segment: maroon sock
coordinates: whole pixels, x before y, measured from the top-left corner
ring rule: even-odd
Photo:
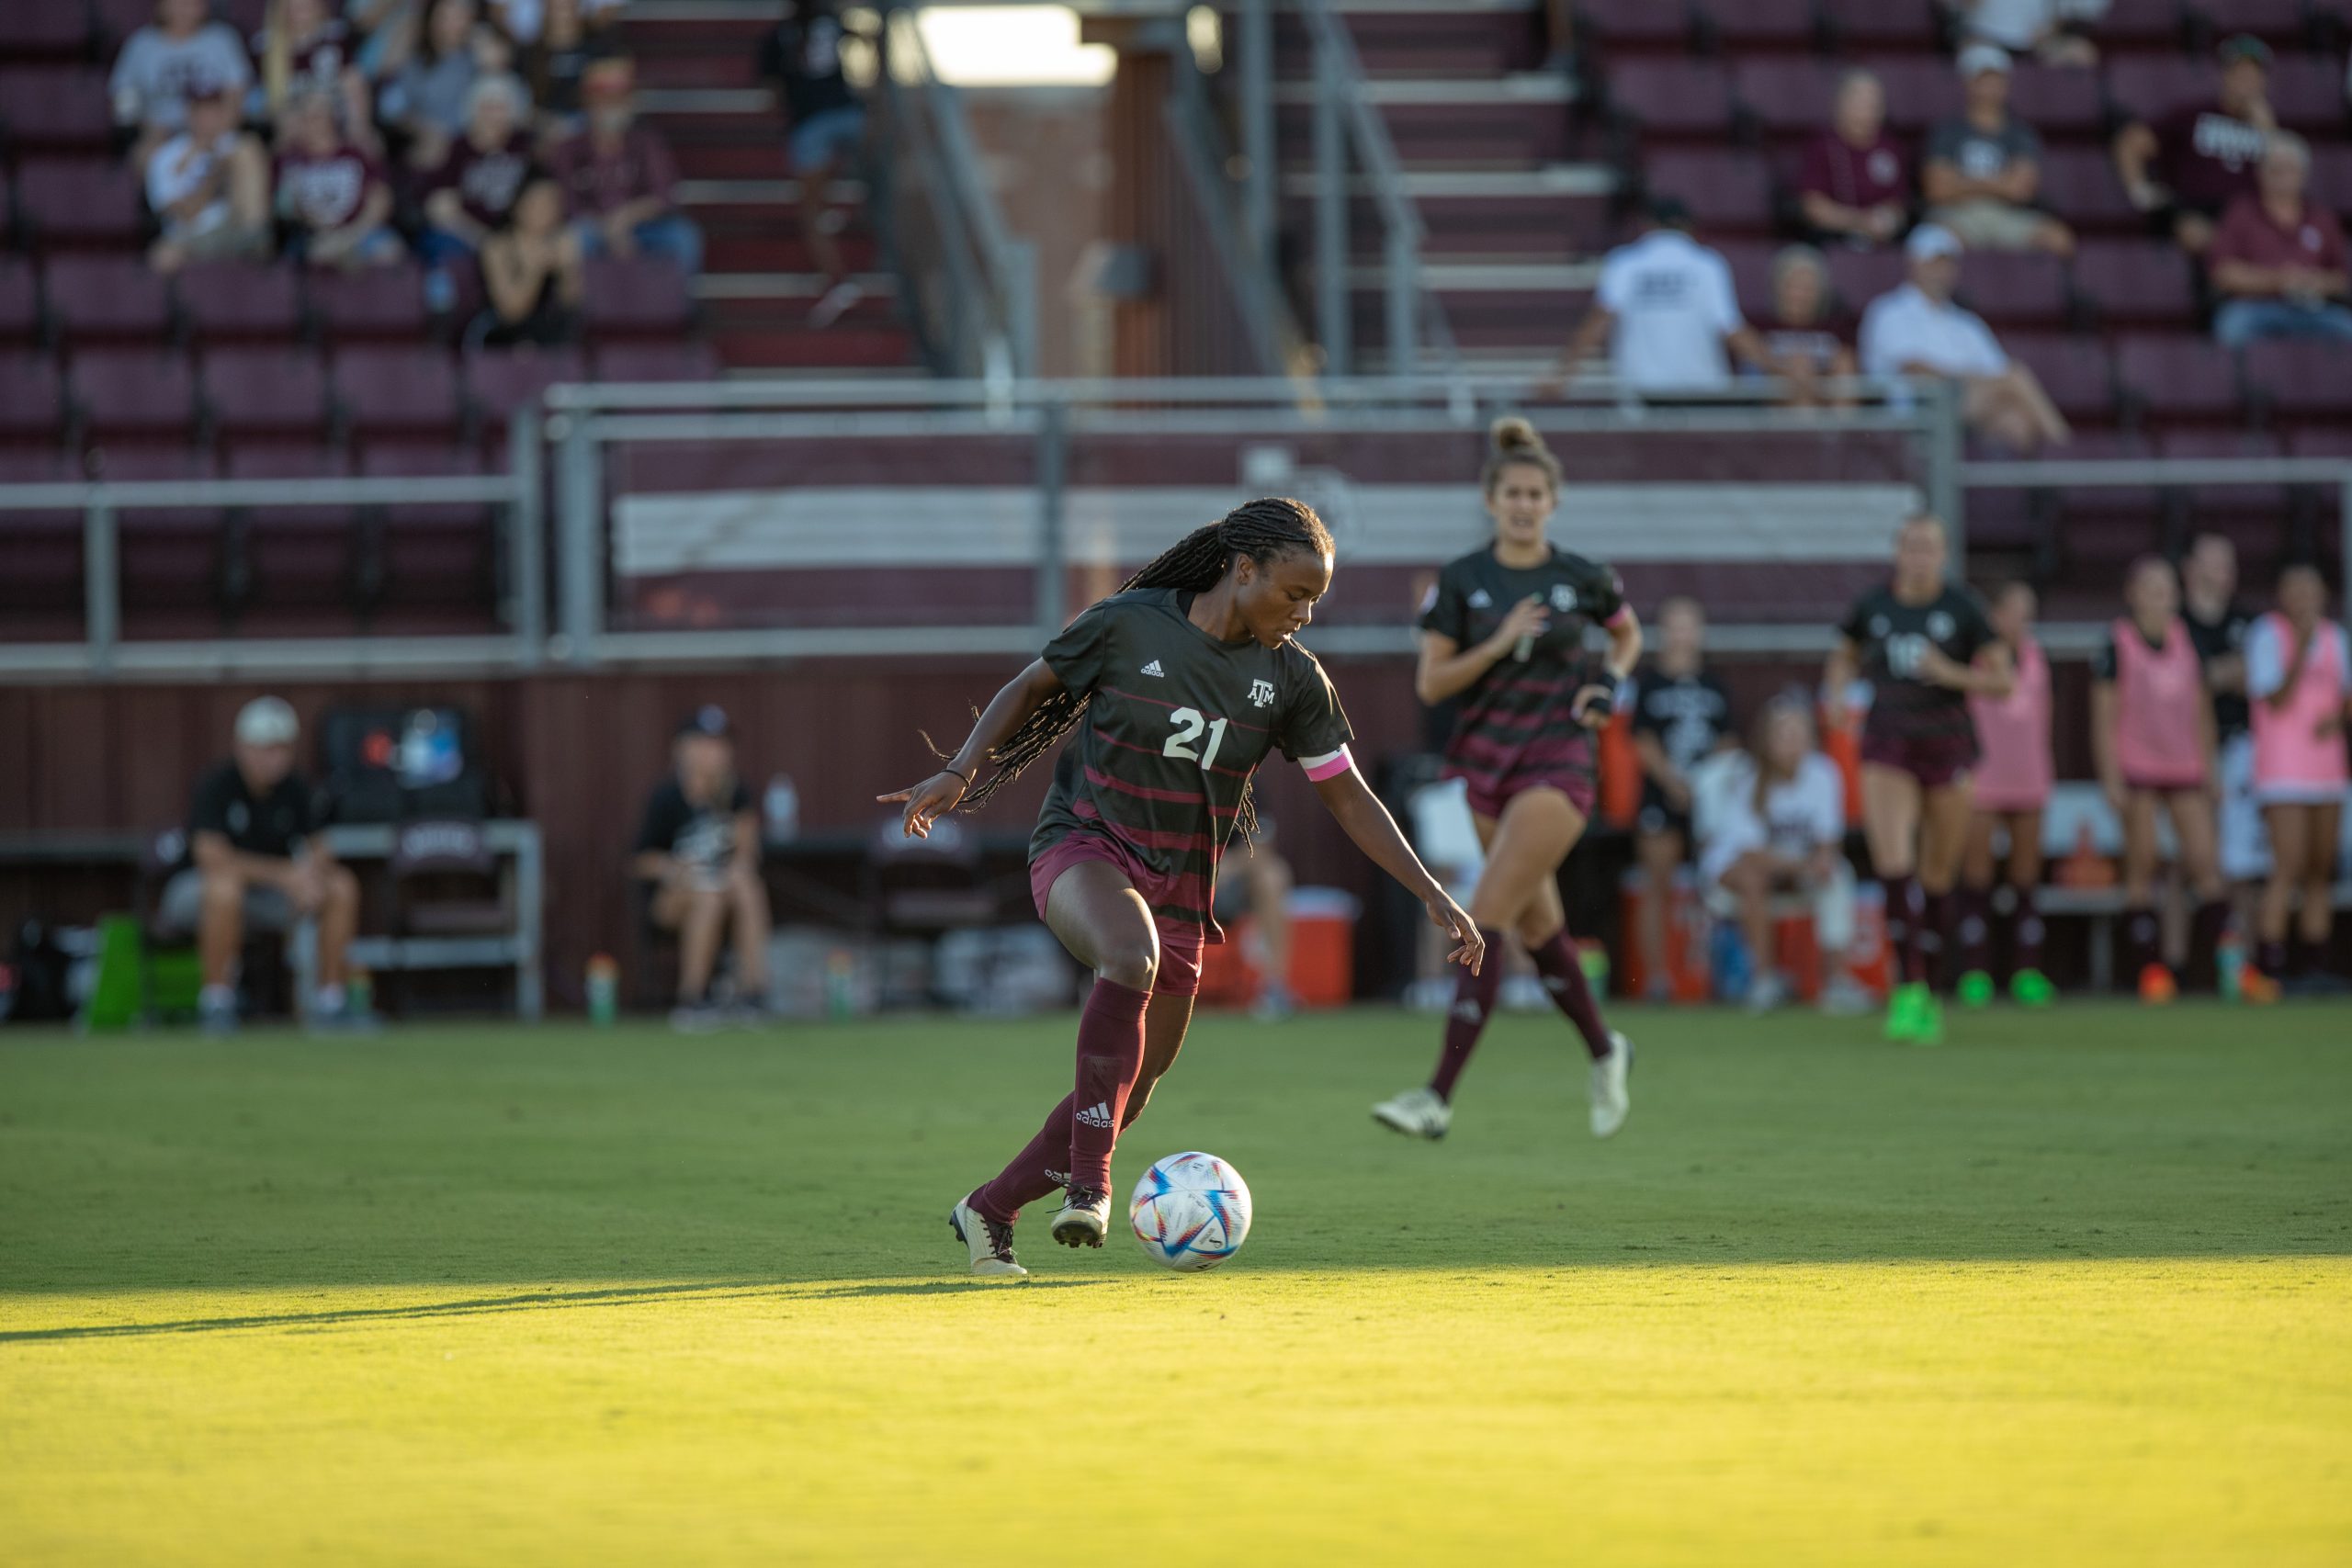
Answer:
[[[2258,945],[2256,960],[2257,966],[2265,976],[2274,980],[2285,977],[2288,973],[2288,949],[2285,940],[2264,940]]]
[[[2140,906],[2126,909],[2123,922],[2126,976],[2129,983],[2135,985],[2145,968],[2158,960],[2160,942],[2160,927],[2156,914],[2149,907]]]
[[[1899,982],[1905,984],[1917,983],[1927,978],[1921,942],[1926,913],[1924,893],[1916,875],[1906,874],[1883,880],[1888,940],[1896,955]]]
[[[1957,895],[1961,908],[1958,928],[1960,965],[1962,973],[1989,972],[1991,962],[1991,897],[1984,889],[1962,889]]]
[[[1611,1049],[1610,1033],[1602,1019],[1576,944],[1564,926],[1550,941],[1531,951],[1531,956],[1554,1003],[1580,1033],[1589,1054],[1595,1060],[1607,1056]]]
[[[2313,942],[2299,935],[2293,938],[2289,952],[2287,976],[2300,979],[2323,971],[2324,967],[2324,944]]]
[[[2015,888],[2015,920],[2013,937],[2013,970],[2042,969],[2046,929],[2038,907],[2038,887],[2028,886]]]
[[[1442,1056],[1429,1087],[1449,1104],[1455,1087],[1495,1007],[1505,968],[1504,933],[1485,930],[1486,957],[1478,973],[1464,968],[1457,975],[1455,995],[1445,1023]]]
[[[1127,1100],[1141,1069],[1145,1044],[1144,1020],[1150,994],[1097,977],[1080,1022],[1077,1048],[1077,1080],[1071,1116],[1069,1174],[1070,1186],[1109,1190],[1112,1156]]]
[[[2214,899],[2198,904],[2192,917],[2190,946],[2185,968],[2197,976],[2199,985],[2218,984],[2217,951],[2231,915],[2231,907],[2225,899]]]
[[[1958,898],[1951,889],[1924,895],[1924,923],[1919,941],[1922,951],[1923,979],[1940,990],[1950,980],[1946,957],[1952,952]]]
[[[970,1196],[972,1206],[988,1218],[1002,1224],[1012,1224],[1023,1208],[1062,1188],[1068,1181],[1067,1165],[1070,1150],[1074,1096],[1064,1096],[1026,1146],[996,1177]]]

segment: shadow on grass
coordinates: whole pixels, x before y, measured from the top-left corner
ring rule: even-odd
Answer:
[[[791,1284],[720,1281],[570,1291],[540,1291],[508,1296],[474,1297],[389,1307],[252,1314],[143,1323],[78,1325],[0,1331],[0,1344],[209,1333],[252,1329],[293,1329],[631,1304],[650,1301],[710,1302],[765,1298],[786,1303],[895,1296],[926,1297],[1014,1290],[1057,1290],[1103,1284],[1104,1279],[1033,1280],[1013,1284],[972,1278],[925,1281],[877,1282],[835,1288],[802,1288]]]

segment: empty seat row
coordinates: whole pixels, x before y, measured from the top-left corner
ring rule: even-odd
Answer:
[[[9,0],[0,6],[0,61],[26,60],[68,61],[108,58],[130,33],[153,22],[154,8],[150,0]],[[247,38],[263,27],[268,11],[267,0],[212,0],[211,13]]]
[[[2071,262],[2040,253],[1973,253],[1962,262],[1960,301],[1997,326],[2188,326],[2201,306],[2193,262],[2175,246],[2163,241],[2092,239],[2082,242]],[[1900,250],[1860,251],[1834,246],[1826,252],[1833,292],[1849,313],[1857,315],[1871,300],[1903,284],[1908,263]],[[1770,243],[1729,242],[1720,247],[1731,266],[1743,307],[1752,314],[1769,314],[1771,265],[1781,247]]]
[[[1577,14],[1584,37],[1610,54],[1685,51],[1701,46],[1796,50],[1828,47],[1933,50],[1944,43],[1943,23],[1932,0],[1577,0]],[[2104,14],[2088,24],[2087,33],[2109,51],[2175,51],[2220,32],[2252,31],[2277,44],[2290,45],[2337,37],[2352,23],[2352,6],[2340,0],[2112,0]]]

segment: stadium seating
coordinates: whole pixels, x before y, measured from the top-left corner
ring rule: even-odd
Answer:
[[[61,337],[74,344],[104,340],[154,344],[168,336],[174,318],[167,282],[133,255],[66,255],[51,256],[46,267],[44,284],[49,315]]]
[[[304,314],[300,282],[290,264],[270,266],[235,261],[196,264],[178,273],[173,289],[181,319],[191,337],[203,342],[292,340],[302,332]]]
[[[29,344],[42,334],[37,276],[29,264],[20,258],[0,255],[0,344]]]
[[[22,162],[17,170],[14,186],[18,230],[48,248],[128,248],[138,241],[146,223],[139,178],[119,162],[104,158],[45,159]]]

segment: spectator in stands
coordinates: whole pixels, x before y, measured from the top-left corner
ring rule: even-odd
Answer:
[[[1659,644],[1654,660],[1633,678],[1631,732],[1644,777],[1635,833],[1636,858],[1643,874],[1638,928],[1651,1000],[1667,1000],[1671,987],[1666,939],[1668,909],[1675,879],[1689,852],[1692,832],[1692,770],[1724,746],[1732,735],[1730,697],[1721,680],[1704,667],[1705,615],[1697,599],[1679,595],[1664,600],[1658,610]]]
[[[346,132],[355,142],[373,149],[375,142],[370,97],[365,80],[353,60],[353,41],[347,23],[332,14],[327,0],[271,0],[265,27],[253,39],[254,52],[260,67],[258,103],[250,106],[256,119],[275,126],[282,121],[291,95],[308,85],[330,94]]]
[[[542,40],[554,26],[554,17],[562,0],[489,0],[491,17],[506,36],[519,46],[528,46]],[[577,11],[591,28],[598,32],[606,32],[621,13],[626,0],[578,0]]]
[[[1721,254],[1692,238],[1690,211],[1680,200],[1664,197],[1652,203],[1644,236],[1608,254],[1603,263],[1593,305],[1567,345],[1560,373],[1564,378],[1595,353],[1605,337],[1610,344],[1611,374],[1623,385],[1643,394],[1711,393],[1732,385],[1726,346],[1746,365],[1762,364],[1762,346],[1741,315],[1729,267]]]
[[[1826,325],[1829,284],[1826,263],[1820,252],[1808,245],[1785,247],[1774,259],[1772,316],[1758,328],[1763,355],[1758,370],[1782,378],[1787,388],[1783,400],[1793,406],[1820,407],[1850,403],[1849,395],[1834,393],[1823,384],[1832,378],[1854,377],[1858,367],[1853,351],[1842,336]]]
[[[837,321],[865,297],[863,288],[849,275],[838,240],[842,216],[828,205],[830,186],[841,168],[857,158],[864,141],[866,111],[842,72],[842,47],[846,32],[836,0],[786,0],[783,18],[763,39],[758,59],[759,76],[773,85],[788,122],[788,160],[797,190],[803,240],[828,286],[810,313],[810,325],[822,328]]]
[[[2218,103],[2203,107],[2184,107],[2154,126],[2136,121],[2125,126],[2113,140],[2113,153],[2119,177],[2131,200],[2193,255],[2204,255],[2223,211],[2238,198],[2258,194],[2257,170],[2269,135],[2278,128],[2267,98],[2268,48],[2258,39],[2242,36],[2226,40],[2220,48],[2221,83]]]
[[[407,253],[399,236],[390,226],[394,198],[377,160],[345,139],[337,124],[333,89],[312,79],[297,80],[288,97],[280,125],[280,144],[275,168],[277,215],[287,229],[288,253],[311,265],[348,269],[401,263]]]
[[[550,167],[563,187],[585,255],[628,257],[639,252],[673,260],[688,278],[700,271],[703,243],[700,228],[673,205],[677,171],[667,144],[657,130],[636,120],[633,101],[633,66],[626,57],[599,61],[588,69],[582,86],[588,125],[555,150]]]
[[[2233,350],[2269,337],[2352,341],[2352,310],[2346,310],[2347,273],[2346,236],[2335,213],[2306,197],[2311,154],[2307,144],[2291,131],[2274,132],[2259,165],[2259,195],[2239,197],[2228,210],[2207,254],[2211,283],[2222,299],[2213,320],[2216,340]]]
[[[194,260],[266,255],[270,243],[269,163],[257,140],[239,130],[240,90],[218,84],[191,89],[187,97],[185,128],[163,142],[150,156],[145,172],[146,200],[161,224],[161,234],[149,249],[149,263],[158,272],[170,273]]]
[[[583,107],[582,93],[583,76],[591,65],[617,52],[612,34],[590,28],[582,0],[548,0],[539,31],[520,51],[521,70],[540,115],[543,130],[551,139],[569,136],[580,130]]]
[[[2281,572],[2277,610],[2257,619],[2248,635],[2245,652],[2246,684],[2252,701],[2256,795],[2263,807],[2273,851],[2273,868],[2261,903],[2257,970],[2247,976],[2249,998],[2267,1001],[2278,996],[2282,982],[2328,987],[2323,966],[2334,919],[2334,891],[2343,808],[2352,786],[2346,769],[2346,733],[2352,717],[2352,647],[2343,627],[2325,618],[2327,586],[2316,567],[2298,564]],[[2290,953],[2288,944],[2290,912],[2300,893],[2299,946]]]
[[[154,148],[185,127],[191,91],[225,87],[241,95],[252,77],[244,44],[227,24],[208,20],[206,0],[156,0],[153,23],[132,31],[118,56],[109,85],[117,124],[136,133],[131,154],[133,167],[144,169]]]
[[[1770,901],[1775,893],[1794,892],[1811,896],[1821,968],[1821,1004],[1825,1011],[1846,1015],[1866,1012],[1874,1005],[1848,973],[1845,957],[1854,935],[1854,877],[1843,852],[1846,829],[1844,781],[1837,764],[1818,750],[1810,704],[1802,694],[1778,698],[1758,715],[1747,755],[1734,761],[1714,802],[1699,868],[1702,884],[1731,895],[1754,965],[1747,1003],[1750,1012],[1766,1012],[1786,1001],[1790,988],[1776,957],[1776,933]]]
[[[738,995],[755,1005],[767,995],[766,951],[771,912],[760,874],[759,818],[749,792],[736,775],[732,733],[727,714],[716,705],[705,705],[682,724],[673,744],[673,772],[651,795],[641,827],[633,865],[636,875],[652,886],[649,917],[658,929],[677,933],[681,970],[673,1025],[689,1032],[712,1028],[727,1018],[710,993],[722,933],[731,922],[737,962]]]
[[[245,704],[235,722],[232,757],[202,774],[195,786],[189,820],[190,864],[172,877],[162,893],[157,923],[164,931],[195,933],[203,974],[198,1011],[207,1032],[228,1032],[238,1024],[237,964],[248,929],[290,933],[299,923],[316,922],[318,990],[310,1006],[313,1024],[350,1024],[365,1021],[345,998],[347,953],[358,913],[358,883],[320,840],[312,792],[292,768],[300,725],[289,705],[267,695]]]
[[[1959,0],[1954,6],[1965,42],[1983,42],[2011,53],[2029,54],[2044,65],[2088,68],[2097,64],[2099,53],[2091,40],[2070,28],[2086,8],[2076,0]],[[2106,0],[2098,0],[2092,11],[2104,11]]]
[[[1826,239],[1835,237],[1862,249],[1893,242],[1909,224],[1907,167],[1901,152],[1885,130],[1885,92],[1878,77],[1865,70],[1852,70],[1841,77],[1834,102],[1832,124],[1815,136],[1806,148],[1798,186],[1804,220]]]
[[[2072,431],[2029,367],[2006,355],[1982,319],[1953,302],[1963,249],[1955,236],[1937,224],[1923,224],[1908,237],[1911,280],[1870,304],[1860,326],[1860,359],[1864,374],[1883,378],[1903,376],[1955,381],[1962,388],[1962,413],[1968,428],[2022,453],[2071,441]]]
[[[1989,44],[1973,44],[1962,51],[1958,67],[1965,84],[1965,107],[1961,116],[1940,122],[1929,131],[1925,149],[1922,186],[1930,220],[1947,228],[1972,248],[2007,251],[2039,251],[2064,256],[2074,253],[2074,235],[2064,224],[2032,206],[2041,180],[2042,146],[2039,136],[2009,110],[2010,61],[2005,51]]]
[[[531,136],[524,122],[528,102],[520,83],[510,75],[483,76],[469,88],[465,129],[434,175],[423,207],[427,224],[419,248],[428,269],[428,298],[435,310],[448,310],[455,298],[454,269],[472,262],[492,231],[503,223],[533,165]]]
[[[569,343],[578,336],[578,310],[583,293],[584,268],[580,233],[565,224],[562,189],[548,174],[535,173],[528,177],[501,228],[485,242],[480,258],[489,304],[471,334],[477,343],[492,347]]]
[[[503,74],[510,53],[503,39],[480,20],[476,0],[430,0],[417,26],[418,42],[413,53],[382,90],[379,101],[379,117],[408,141],[407,161],[418,170],[436,169],[447,159],[453,143],[468,128],[473,114],[473,89],[480,79]]]

